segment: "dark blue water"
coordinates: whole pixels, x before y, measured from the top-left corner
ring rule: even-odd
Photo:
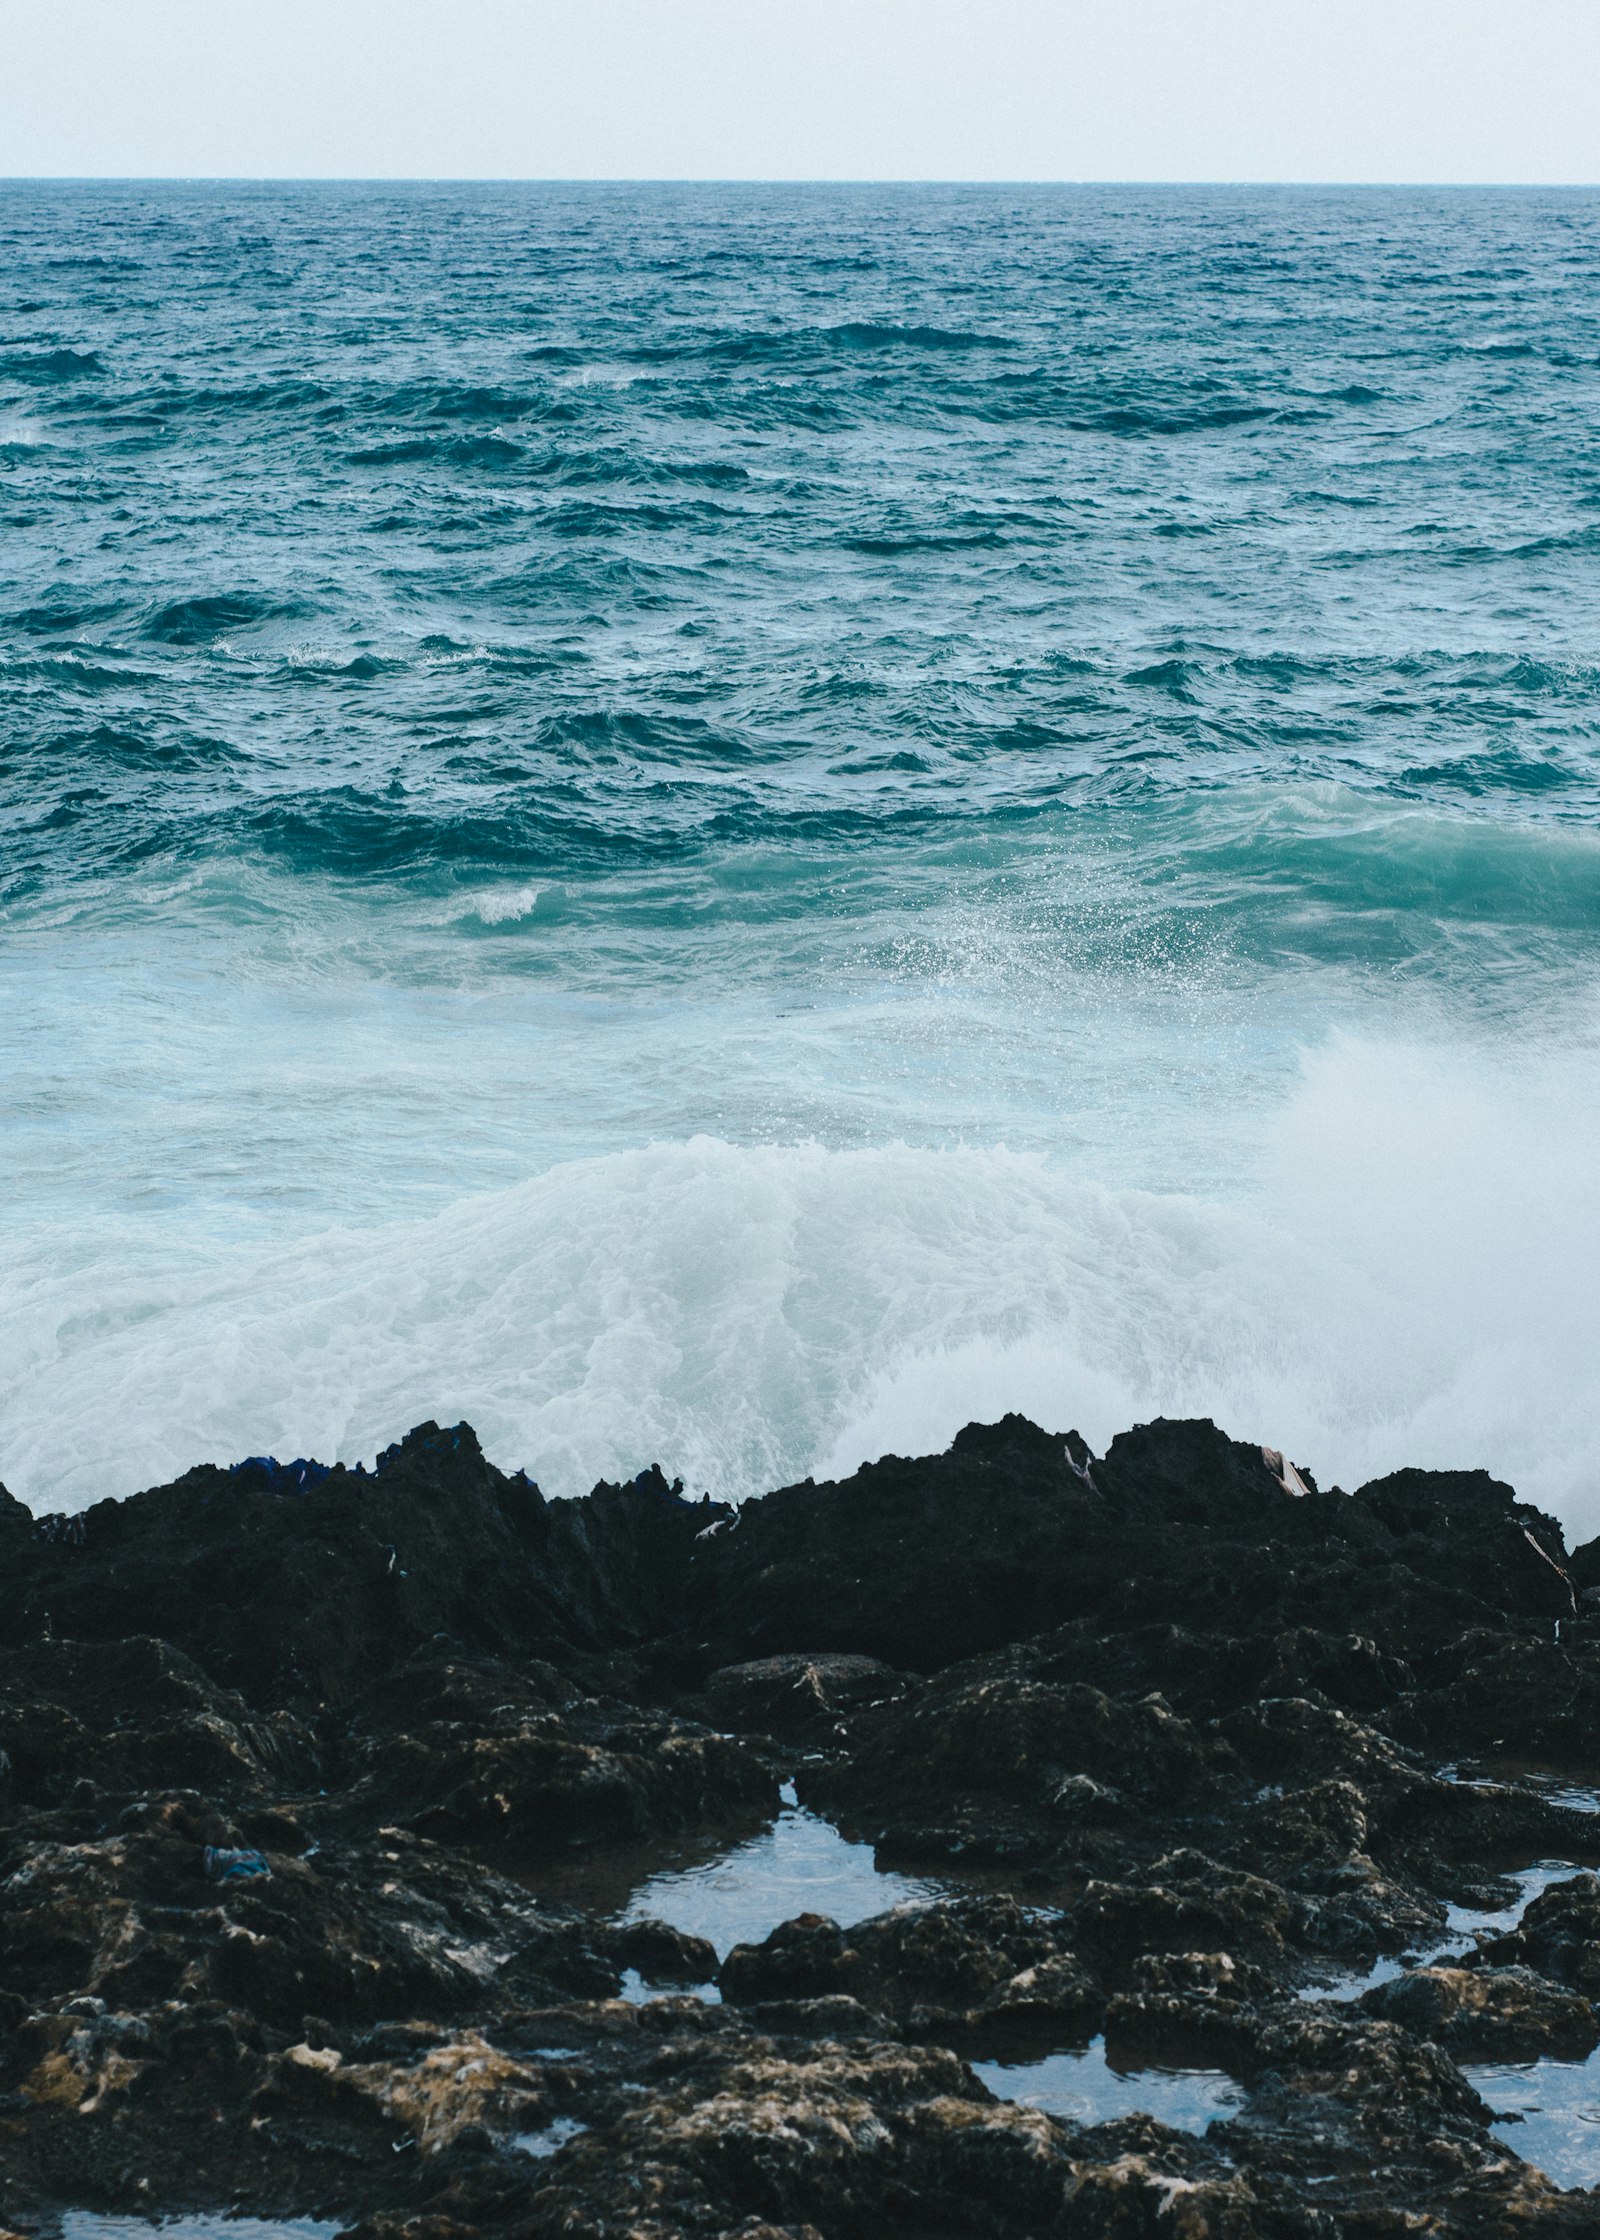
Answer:
[[[470,1414],[497,1455],[565,1491],[652,1457],[731,1491],[945,1438],[966,1415],[1015,1404],[1098,1437],[1155,1409],[1208,1411],[1347,1480],[1404,1461],[1485,1461],[1596,1529],[1597,968],[1600,951],[1600,198],[1584,194],[1036,189],[0,186],[0,1118],[8,1184],[0,1306],[0,1475],[28,1497],[73,1505],[217,1452],[365,1453],[423,1414]]]

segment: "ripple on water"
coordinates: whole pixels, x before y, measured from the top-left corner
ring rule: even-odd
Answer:
[[[1495,2136],[1525,2161],[1543,2171],[1559,2187],[1574,2189],[1600,2186],[1600,2055],[1599,2051],[1582,2061],[1560,2061],[1548,2058],[1517,2064],[1462,2065],[1468,2081],[1500,2119],[1492,2126]]]
[[[1509,1787],[1538,1795],[1542,1800],[1582,1814],[1600,1817],[1600,1788],[1569,1780],[1565,1775],[1519,1759],[1498,1759],[1470,1766],[1449,1763],[1438,1768],[1439,1777],[1458,1786],[1474,1788]]]
[[[760,1942],[783,1922],[808,1912],[828,1915],[844,1928],[903,1904],[927,1902],[947,1894],[938,1884],[878,1869],[871,1845],[846,1839],[832,1824],[793,1802],[793,1789],[785,1789],[786,1807],[772,1827],[708,1861],[650,1877],[634,1892],[623,1913],[623,1920],[657,1919],[710,1942],[722,1961],[735,1944]]]
[[[973,2071],[997,2097],[1090,2126],[1137,2113],[1148,2114],[1172,2128],[1200,2135],[1216,2119],[1241,2107],[1246,2094],[1236,2081],[1220,2070],[1158,2067],[1124,2070],[1108,2061],[1103,2037],[1097,2037],[1086,2050],[1057,2053],[1029,2063],[976,2062]]]

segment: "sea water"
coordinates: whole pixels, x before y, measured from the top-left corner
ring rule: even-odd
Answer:
[[[30,1503],[65,1509],[247,1451],[362,1458],[423,1417],[472,1419],[492,1456],[567,1494],[655,1459],[721,1495],[942,1444],[965,1419],[1017,1407],[1097,1441],[1154,1412],[1205,1412],[1347,1484],[1400,1464],[1484,1464],[1594,1533],[1600,1073],[1600,199],[1581,193],[939,188],[0,185],[0,1477]]]

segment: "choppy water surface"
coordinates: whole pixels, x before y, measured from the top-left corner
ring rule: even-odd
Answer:
[[[30,1500],[71,1507],[217,1453],[368,1454],[421,1415],[471,1415],[496,1455],[566,1492],[651,1457],[732,1493],[946,1437],[965,1416],[1019,1405],[1097,1438],[1154,1409],[1209,1411],[1347,1481],[1403,1461],[1490,1463],[1591,1532],[1600,1162],[1596,1162],[1600,549],[1600,202],[1588,195],[960,189],[102,187],[0,186],[0,989],[7,1236],[0,1272],[0,1476]]]

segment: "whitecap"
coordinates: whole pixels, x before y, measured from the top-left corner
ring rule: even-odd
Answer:
[[[1520,1075],[1460,1053],[1341,1040],[1313,1055],[1271,1129],[1255,1190],[1231,1198],[1108,1187],[1038,1155],[994,1149],[735,1144],[707,1135],[561,1163],[509,1189],[472,1194],[428,1218],[326,1230],[274,1248],[218,1245],[158,1269],[130,1260],[120,1231],[81,1244],[68,1266],[43,1234],[0,1272],[0,1474],[24,1499],[65,1508],[171,1477],[198,1459],[270,1451],[357,1459],[425,1416],[473,1421],[493,1457],[565,1495],[658,1458],[698,1489],[736,1498],[880,1454],[937,1450],[964,1421],[1018,1408],[1050,1427],[1078,1426],[1096,1447],[1137,1419],[1203,1413],[1347,1486],[1401,1464],[1490,1468],[1563,1517],[1575,1539],[1600,1529],[1591,1429],[1600,1405],[1600,1163],[1594,1160],[1595,1063],[1573,1057]]]

